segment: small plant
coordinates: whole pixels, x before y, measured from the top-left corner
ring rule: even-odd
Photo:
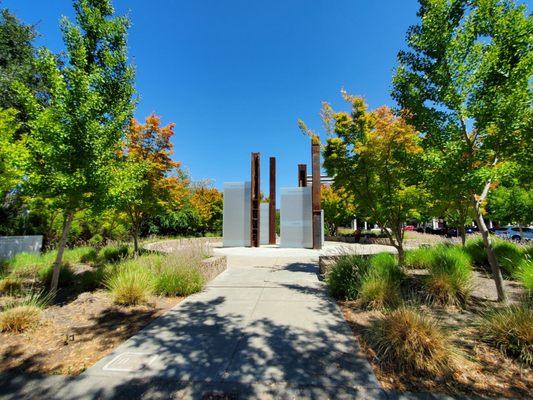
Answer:
[[[464,249],[470,257],[474,265],[482,267],[488,266],[488,261],[482,237],[478,237],[476,238],[467,240],[465,244]]]
[[[514,243],[507,241],[499,240],[494,243],[494,250],[498,261],[502,269],[503,274],[507,276],[507,277],[511,277],[524,257],[523,250],[520,246]]]
[[[96,261],[97,251],[93,247],[85,246],[81,246],[79,247],[75,247],[70,249],[66,249],[63,256],[63,262],[72,264],[79,263],[83,263],[92,262]]]
[[[365,334],[365,341],[372,347],[383,367],[400,372],[413,373],[423,373],[431,375],[444,375],[452,371],[456,352],[449,339],[449,335],[439,326],[435,320],[418,312],[413,309],[405,307],[401,307],[373,322]]]
[[[405,251],[405,267],[412,269],[429,269],[433,261],[434,252],[433,248],[427,247],[419,247],[421,248]]]
[[[450,247],[440,246],[434,249],[434,254],[432,263],[429,269],[430,274],[425,280],[425,285],[428,295],[428,300],[442,304],[464,304],[471,292],[471,283],[472,269],[471,260],[468,254],[458,247]]]
[[[533,298],[533,260],[529,259],[521,261],[517,268],[514,275],[517,280],[522,284],[525,289],[527,293],[526,293],[529,298]]]
[[[342,255],[335,263],[326,279],[330,294],[336,299],[345,300],[352,300],[356,299],[359,291],[361,280],[364,275],[370,267],[370,263],[368,258],[356,255]]]
[[[111,262],[117,262],[124,259],[128,257],[129,249],[127,245],[109,245],[100,249],[98,256],[98,261],[105,263]]]
[[[201,291],[203,287],[204,281],[202,276],[198,270],[194,268],[179,266],[177,267],[168,267],[163,269],[155,278],[155,293],[166,296],[184,296]]]
[[[75,274],[71,267],[67,264],[60,265],[59,276],[59,285],[63,287],[70,285],[75,281]],[[53,273],[53,264],[49,264],[40,268],[38,272],[38,277],[41,282],[46,286],[50,285],[52,279]]]
[[[20,333],[38,325],[41,318],[41,309],[47,306],[51,299],[50,295],[46,295],[41,292],[37,293],[33,293],[21,301],[8,305],[0,314],[0,331],[7,332]]]
[[[38,277],[39,271],[44,267],[53,263],[54,259],[54,254],[51,252],[45,254],[33,253],[20,253],[16,255],[8,261],[8,269],[12,275],[21,278],[28,278],[33,279]]]
[[[17,278],[11,277],[9,276],[2,279],[0,279],[0,294],[14,294],[19,293],[22,289],[22,285],[21,281]]]
[[[151,271],[138,263],[135,259],[123,263],[110,274],[106,280],[105,285],[112,293],[115,303],[125,305],[136,305],[145,302],[153,291],[153,277]]]
[[[402,270],[399,266],[396,258],[392,255],[388,253],[380,253],[370,258],[370,267],[362,277],[358,295],[359,299],[365,304],[373,308],[380,308],[397,304],[401,299],[400,285],[404,277]]]
[[[533,309],[527,304],[522,305],[510,306],[502,309],[498,309],[488,313],[480,320],[479,328],[483,339],[489,343],[497,347],[503,352],[511,356],[516,357],[533,367]]]

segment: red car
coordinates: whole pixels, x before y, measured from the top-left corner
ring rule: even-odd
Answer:
[[[407,225],[403,227],[403,230],[406,231],[413,231],[415,230],[415,226],[411,225]]]

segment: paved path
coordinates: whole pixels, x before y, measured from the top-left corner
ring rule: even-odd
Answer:
[[[62,399],[124,398],[336,398],[384,398],[385,396],[335,302],[327,296],[325,285],[318,280],[316,260],[299,258],[229,256],[229,268],[208,285],[203,292],[191,296],[124,343],[80,376],[62,384],[60,389],[46,392]]]

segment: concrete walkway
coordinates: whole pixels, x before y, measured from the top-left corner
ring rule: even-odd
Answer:
[[[334,300],[329,298],[324,284],[318,280],[316,259],[288,258],[279,253],[275,256],[256,257],[229,255],[229,269],[211,282],[203,292],[191,296],[124,343],[80,376],[50,387],[42,395],[64,399],[125,398],[221,398],[386,398]],[[37,398],[39,393],[28,387],[30,398]]]

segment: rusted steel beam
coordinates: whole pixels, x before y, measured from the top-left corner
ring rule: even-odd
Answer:
[[[320,167],[320,145],[316,140],[312,140],[311,148],[312,170],[312,211],[313,249],[321,249],[322,245],[321,220],[321,198]]]
[[[307,185],[307,165],[305,164],[298,164],[298,187],[306,187]]]
[[[251,203],[250,211],[251,213],[250,226],[251,232],[250,230],[251,247],[260,247],[260,153],[251,153]]]
[[[270,157],[270,175],[269,202],[269,245],[276,245],[276,157]]]

